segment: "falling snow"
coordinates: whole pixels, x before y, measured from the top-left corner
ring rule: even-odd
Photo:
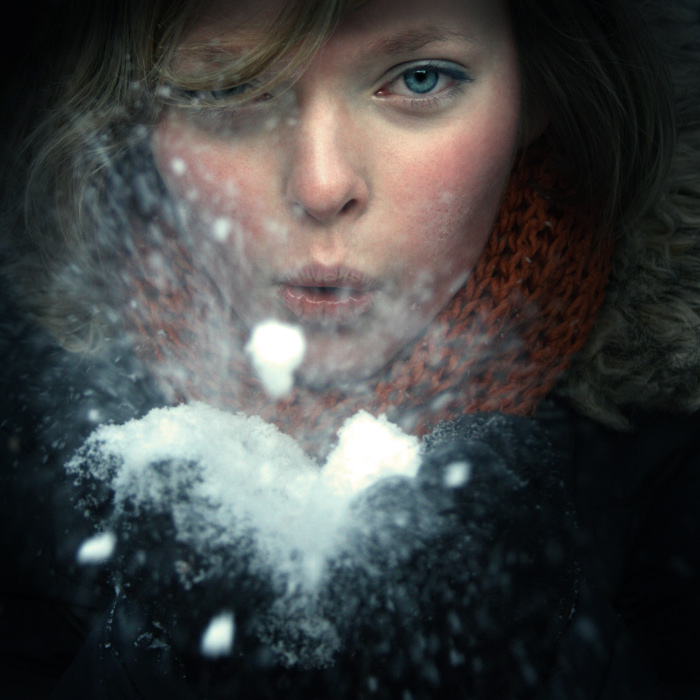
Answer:
[[[233,613],[229,612],[224,612],[213,618],[210,622],[202,636],[200,650],[203,655],[212,658],[217,658],[229,655],[233,649],[235,634],[235,625]]]
[[[227,240],[232,228],[232,223],[230,219],[222,217],[215,220],[212,227],[212,234],[215,240],[219,242],[224,242]]]
[[[281,398],[291,391],[294,381],[294,373],[298,368],[303,360],[305,349],[305,341],[303,333],[299,327],[272,321],[268,321],[255,327],[246,349],[251,357],[253,365],[269,396],[273,398]]]
[[[183,175],[186,171],[186,165],[183,159],[179,158],[173,158],[170,164],[172,171],[177,175]]]
[[[76,557],[79,564],[97,564],[102,563],[110,559],[113,555],[116,544],[116,538],[114,534],[110,532],[104,532],[96,535],[83,542],[78,550]]]
[[[465,485],[469,480],[471,472],[471,465],[465,461],[460,461],[458,462],[454,462],[447,467],[445,471],[444,482],[445,486],[449,488],[456,488]]]

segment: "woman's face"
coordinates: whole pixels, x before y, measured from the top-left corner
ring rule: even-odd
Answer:
[[[156,163],[171,195],[181,204],[183,224],[200,260],[249,329],[269,318],[297,324],[304,330],[308,349],[300,373],[307,382],[318,385],[372,375],[424,329],[467,279],[489,236],[518,144],[520,90],[517,57],[503,0],[372,0],[347,16],[296,81],[245,106],[202,111],[171,108],[162,116],[151,141]],[[182,48],[207,43],[213,50],[194,59],[184,52],[176,65],[181,73],[197,72],[214,52],[217,61],[256,45],[256,15],[277,9],[277,0],[253,4],[219,0],[193,29]]]

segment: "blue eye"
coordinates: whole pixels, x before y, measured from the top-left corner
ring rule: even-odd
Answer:
[[[391,98],[397,101],[402,99],[410,100],[410,108],[430,107],[448,101],[459,93],[464,84],[474,81],[460,65],[451,62],[439,60],[428,60],[397,66],[395,70],[399,72],[375,94],[380,97]]]
[[[418,94],[422,94],[427,93],[433,90],[439,82],[440,76],[439,71],[432,69],[427,70],[423,68],[406,71],[403,75],[403,79],[404,83],[408,89]]]

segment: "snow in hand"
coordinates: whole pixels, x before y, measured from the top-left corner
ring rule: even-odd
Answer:
[[[338,443],[321,469],[292,438],[258,417],[226,413],[202,403],[155,409],[141,419],[121,425],[104,425],[95,430],[68,465],[69,472],[84,475],[87,467],[92,478],[111,486],[115,517],[150,508],[171,512],[177,539],[204,553],[218,547],[234,547],[244,540],[255,543],[249,568],[279,582],[278,589],[284,591],[278,609],[304,608],[304,635],[319,636],[315,653],[321,663],[334,653],[332,631],[322,615],[313,621],[314,601],[334,558],[351,547],[358,516],[352,504],[379,481],[389,478],[411,480],[417,473],[421,460],[419,438],[407,435],[383,417],[375,418],[362,411],[347,421],[339,432]],[[202,652],[214,657],[228,652],[228,640],[233,641],[233,615],[203,623]],[[293,655],[288,649],[280,651],[294,664]],[[275,621],[266,620],[266,629],[274,631]],[[289,625],[289,609],[280,615]],[[364,522],[359,526],[371,531],[374,525]]]

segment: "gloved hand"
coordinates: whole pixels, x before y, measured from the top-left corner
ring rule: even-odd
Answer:
[[[364,532],[356,561],[339,565],[329,585],[329,607],[343,601],[344,648],[354,651],[341,657],[347,667],[338,675],[356,679],[356,686],[346,697],[360,697],[370,677],[377,697],[400,697],[404,688],[415,698],[440,695],[481,698],[516,698],[534,693],[546,680],[558,639],[570,617],[576,599],[577,577],[572,545],[573,513],[546,438],[533,420],[493,414],[470,416],[432,435],[416,482],[379,483],[356,507],[373,511],[376,529]],[[355,592],[349,601],[342,593],[349,589]]]

